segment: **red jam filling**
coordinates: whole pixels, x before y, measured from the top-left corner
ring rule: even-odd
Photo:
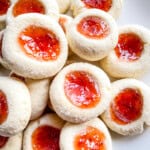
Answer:
[[[133,33],[123,33],[125,34],[120,34],[119,36],[119,40],[117,46],[115,48],[115,52],[118,58],[123,59],[121,60],[133,61],[138,60],[140,58],[143,51],[144,45],[143,41],[135,34]]]
[[[80,133],[77,135],[76,136],[74,140],[74,146],[75,150],[106,150],[105,140],[105,136],[104,133],[103,133],[99,130],[96,128],[90,126],[88,127]]]
[[[38,0],[19,0],[15,5],[13,8],[13,13],[14,17],[15,17],[22,14],[27,13],[38,13],[45,14],[45,8],[42,3]]]
[[[10,4],[10,0],[0,0],[0,15],[5,15],[6,14],[9,7],[11,3]]]
[[[112,104],[111,105],[111,116],[114,121],[119,124],[124,125],[128,124],[139,119],[142,114],[143,106],[143,99],[141,94],[139,90],[129,88],[125,88],[127,89],[122,90],[115,98]]]
[[[8,107],[6,95],[0,90],[0,123],[1,125],[4,121],[5,123],[6,118],[7,120],[8,112]]]
[[[33,57],[31,58],[35,58],[38,60],[44,61],[55,60],[57,59],[60,53],[60,48],[59,41],[53,32],[45,28],[36,26],[35,25],[31,25],[23,30],[20,34],[18,38],[20,46],[21,46],[24,53],[28,56]]]
[[[3,148],[6,144],[9,138],[7,137],[0,136],[0,149]]]
[[[89,38],[100,39],[105,38],[107,35],[108,37],[108,35],[110,31],[109,25],[102,19],[98,17],[94,16],[88,16],[90,17],[86,17],[81,20],[78,24],[77,26],[77,30],[82,34]]]
[[[83,71],[72,71],[66,75],[65,80],[64,86],[65,94],[71,103],[76,106],[80,108],[92,108],[96,106],[100,101],[100,93],[98,85],[95,79],[90,74]]]
[[[33,132],[32,137],[32,146],[33,150],[60,150],[59,146],[59,142],[60,130],[51,126],[45,125],[39,127]]]
[[[88,8],[93,8],[100,9],[107,12],[108,11],[109,11],[112,6],[112,0],[81,0],[86,6]]]

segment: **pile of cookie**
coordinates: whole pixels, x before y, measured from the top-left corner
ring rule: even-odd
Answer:
[[[150,125],[150,121],[149,117],[150,113],[149,86],[137,79],[144,75],[150,68],[150,30],[140,25],[127,25],[122,27],[118,27],[116,21],[120,14],[123,4],[123,0],[55,0],[51,1],[47,0],[0,0],[0,64],[10,71],[8,76],[0,76],[0,150],[93,150],[112,150],[112,140],[108,128],[117,133],[123,135],[133,135],[143,133],[144,124]],[[113,77],[114,81],[110,81]]]

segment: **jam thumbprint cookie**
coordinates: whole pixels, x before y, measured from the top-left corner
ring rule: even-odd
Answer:
[[[38,13],[40,14],[47,15],[57,20],[59,14],[59,10],[58,5],[56,1],[57,0],[52,0],[51,2],[48,0],[15,0],[15,1],[8,10],[6,18],[6,21],[9,23],[10,22],[16,17],[23,14],[32,13]]]
[[[51,103],[53,108],[60,117],[70,122],[76,123],[80,123],[91,119],[98,116],[99,115],[104,112],[104,111],[109,104],[110,88],[110,83],[109,79],[105,73],[99,68],[93,65],[86,63],[72,63],[61,70],[54,79],[51,84],[50,89],[50,97]]]
[[[149,101],[150,93],[149,95],[150,88],[142,82],[134,79],[121,79],[123,80],[119,80],[112,83],[112,89],[111,102],[109,106],[105,112],[102,116],[103,120],[107,124],[109,128],[118,133],[124,135],[131,135],[138,134],[143,132],[143,126],[145,122],[148,125],[150,125],[150,118],[149,120],[150,112],[150,99]]]
[[[95,118],[87,122],[80,124],[76,124],[66,123],[64,127],[62,129],[60,136],[60,150],[112,150],[112,143],[110,135],[107,128],[101,120],[97,118]]]
[[[58,4],[60,13],[64,13],[69,9],[70,5],[70,4],[72,0],[56,0]]]
[[[35,14],[31,13],[33,14],[24,14],[19,16],[14,19],[14,21],[9,24],[6,29],[3,37],[2,46],[2,56],[4,60],[8,64],[9,68],[15,72],[17,74],[26,77],[34,79],[40,79],[49,77],[54,75],[62,68],[66,61],[68,53],[68,47],[66,38],[64,33],[59,24],[49,17],[41,14]],[[13,44],[8,44],[8,43],[12,43]]]
[[[112,17],[108,14],[100,10],[92,9],[84,12],[80,14],[71,22],[67,25],[67,32],[66,32],[68,40],[69,45],[72,51],[75,53],[80,57],[86,60],[92,61],[96,61],[101,59],[108,55],[108,54],[112,48],[113,49],[116,45],[118,40],[118,31],[116,23]]]
[[[74,16],[75,16],[80,13],[84,11],[87,11],[89,9],[98,9],[106,12],[113,16],[113,17],[117,19],[119,16],[121,12],[123,1],[124,0],[72,0],[72,4],[71,8],[73,11]]]
[[[0,136],[0,150],[22,150],[22,132],[19,133],[13,136],[9,137]]]
[[[26,129],[24,133],[23,146],[23,150],[58,150],[60,149],[59,146],[60,133],[62,126],[63,128],[64,122],[64,121],[59,118],[56,114],[47,114],[37,120],[31,122]]]
[[[127,25],[129,26],[120,27],[119,32],[119,39],[117,44],[115,48],[110,52],[108,56],[103,59],[100,63],[101,66],[110,76],[118,78],[132,77],[135,78],[142,76],[150,67],[150,30],[147,29],[141,26],[133,25]]]
[[[12,136],[18,133],[23,130],[26,126],[30,118],[31,112],[31,107],[30,96],[28,88],[25,85],[25,84],[17,80],[9,78],[10,77],[0,77],[0,135],[3,136]]]

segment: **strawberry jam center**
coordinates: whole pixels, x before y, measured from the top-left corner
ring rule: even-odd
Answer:
[[[23,30],[20,34],[18,38],[20,44],[24,53],[31,57],[36,58],[38,60],[48,61],[51,60],[56,60],[59,55],[60,51],[60,47],[59,42],[57,38],[54,33],[49,30],[45,28],[32,25]]]
[[[120,34],[119,36],[119,40],[117,46],[115,48],[115,52],[118,58],[123,59],[121,60],[133,61],[138,60],[140,58],[143,51],[144,45],[143,41],[135,34],[133,33],[123,33],[125,34]]]
[[[81,108],[92,108],[96,106],[99,103],[100,99],[100,93],[98,85],[94,78],[90,74],[83,71],[75,71],[68,73],[65,78],[64,88],[65,92],[66,95],[70,102],[74,105]]]
[[[0,136],[0,148],[3,148],[6,144],[9,138],[7,137]]]
[[[10,5],[10,0],[0,0],[0,15],[2,15],[6,14],[8,9]]]
[[[13,14],[15,17],[22,14],[27,13],[38,13],[45,14],[45,9],[42,3],[38,0],[19,0],[15,5],[13,8]]]
[[[59,142],[60,130],[51,126],[45,125],[39,127],[33,132],[32,137],[32,146],[33,150],[60,150],[59,146]]]
[[[99,130],[96,128],[89,126],[84,130],[80,132],[82,133],[79,133],[79,134],[75,136],[74,145],[75,150],[106,150],[105,140],[105,136],[104,133],[103,133]]]
[[[0,90],[0,125],[7,119],[8,113],[8,107],[6,95]]]
[[[81,20],[78,24],[77,26],[77,30],[82,34],[89,38],[100,39],[104,38],[109,34],[110,30],[109,25],[102,19],[98,17],[94,16],[88,16],[90,17],[86,17]]]
[[[112,0],[81,0],[86,6],[88,8],[93,8],[100,9],[107,12],[108,11],[109,11],[112,6]]]
[[[130,123],[139,119],[142,114],[143,106],[143,99],[141,94],[139,90],[129,88],[125,88],[127,89],[122,90],[115,98],[112,104],[111,105],[111,116],[112,118],[116,123],[124,125]]]

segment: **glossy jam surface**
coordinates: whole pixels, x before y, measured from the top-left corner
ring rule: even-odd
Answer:
[[[69,73],[68,73],[65,78],[64,88],[65,92],[66,95],[70,102],[74,105],[80,108],[84,108],[84,109],[88,108],[92,108],[96,106],[100,101],[100,92],[99,87],[96,81],[93,77],[93,76],[88,73],[87,73],[83,71],[74,71]]]
[[[43,4],[38,0],[19,0],[15,5],[13,8],[13,16],[15,17],[22,14],[29,13],[38,13],[45,14],[45,8]]]
[[[38,60],[44,61],[55,60],[57,59],[60,53],[60,46],[59,42],[57,38],[53,32],[45,28],[32,25],[23,30],[20,34],[18,38],[19,43],[22,48],[22,49],[25,54]]]
[[[10,4],[10,0],[0,0],[0,15],[2,15],[6,14],[9,7],[11,3]]]
[[[130,61],[134,61],[139,59],[140,58],[144,48],[144,44],[142,40],[141,41],[140,37],[133,33],[123,33],[125,34],[120,34],[119,36],[119,40],[117,46],[115,48],[115,52],[118,58],[122,59],[120,60]]]
[[[100,9],[107,12],[108,11],[109,11],[112,6],[112,0],[81,0],[86,6],[88,8],[93,8]]]
[[[3,148],[6,144],[9,138],[7,137],[0,136],[0,149]]]
[[[74,140],[74,149],[77,150],[106,150],[105,139],[105,137],[104,133],[101,132],[101,131],[94,127],[88,126],[87,128],[77,135],[76,136]]]
[[[59,146],[59,142],[60,130],[51,126],[46,125],[42,125],[44,126],[41,126],[36,129],[35,130],[32,135],[32,146],[33,150],[60,150]]]
[[[143,109],[143,98],[139,90],[135,89],[127,88],[123,90],[122,90],[115,98],[111,105],[111,116],[114,121],[119,124],[125,125],[134,121],[135,121],[141,117]]]
[[[6,96],[3,92],[3,91],[0,90],[0,125],[5,122],[8,116],[8,108],[7,97]]]
[[[110,30],[109,25],[102,19],[98,17],[94,16],[89,16],[84,18],[78,23],[77,28],[77,29],[80,33],[89,38],[100,39],[104,38],[109,34]]]

